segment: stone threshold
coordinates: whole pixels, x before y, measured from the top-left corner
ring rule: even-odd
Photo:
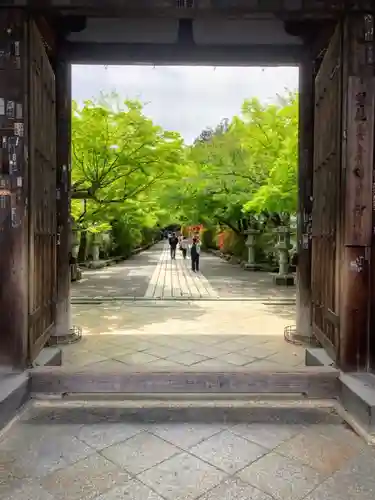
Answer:
[[[242,372],[207,372],[135,371],[133,367],[119,371],[76,370],[60,367],[46,366],[31,369],[22,373],[3,374],[0,378],[0,429],[5,427],[22,409],[27,402],[37,400],[70,402],[83,401],[87,404],[108,404],[108,401],[116,401],[120,404],[131,402],[136,405],[140,403],[151,405],[159,404],[181,406],[195,404],[216,406],[222,404],[268,407],[273,409],[286,404],[295,407],[314,405],[333,408],[368,444],[375,445],[375,376],[365,373],[343,374],[338,370],[329,366],[270,371],[266,370],[249,370]]]
[[[32,394],[48,394],[59,395],[80,394],[167,394],[240,394],[254,395],[277,394],[293,394],[298,395],[302,398],[337,398],[339,394],[339,371],[330,367],[316,367],[292,368],[271,370],[250,368],[233,372],[217,370],[197,371],[196,367],[182,371],[176,371],[163,369],[157,370],[149,367],[125,366],[119,369],[105,370],[88,367],[82,369],[58,367],[44,367],[36,368],[30,371],[30,390]]]
[[[253,302],[268,305],[296,305],[296,299],[294,298],[289,299],[277,298],[245,297],[247,296],[235,297],[211,297],[207,296],[201,297],[186,297],[182,296],[170,297],[147,297],[125,296],[96,296],[92,297],[71,297],[71,304],[94,304],[106,302],[117,302],[115,301],[128,302],[161,303],[164,302],[168,303],[189,302]]]

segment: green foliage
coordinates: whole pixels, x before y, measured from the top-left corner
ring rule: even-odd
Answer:
[[[177,206],[180,219],[192,223],[202,223],[208,226],[219,224],[241,235],[249,224],[260,221],[261,215],[274,213],[283,214],[293,214],[296,210],[297,184],[298,100],[296,95],[288,94],[276,103],[263,105],[255,98],[244,102],[241,115],[233,117],[231,121],[223,120],[216,129],[205,129],[191,147],[187,149],[187,161],[182,168],[180,188],[169,194],[169,203]]]
[[[114,238],[114,252],[128,255],[134,247],[148,243],[155,236],[155,227],[169,223],[171,219],[170,211],[160,202],[160,193],[183,159],[183,142],[178,133],[165,131],[144,115],[141,104],[136,101],[127,101],[121,103],[116,95],[102,96],[98,101],[86,101],[82,108],[73,102],[72,135],[72,215],[78,227],[83,231],[94,232],[112,231]]]
[[[214,228],[204,228],[201,232],[201,236],[200,234],[202,246],[203,249],[216,249],[217,247],[216,235],[217,233],[217,229],[216,227]]]
[[[258,213],[264,212],[284,214],[295,214],[297,205],[297,176],[298,154],[298,100],[294,95],[289,95],[287,99],[282,100],[280,106],[274,110],[275,114],[274,124],[272,129],[273,135],[267,132],[267,136],[272,138],[273,157],[272,164],[267,176],[262,183],[252,198],[244,207],[246,211],[252,211]]]
[[[242,256],[246,253],[245,229],[253,224],[262,229],[267,224],[279,225],[296,213],[297,185],[298,99],[295,94],[288,94],[273,104],[262,104],[255,98],[244,102],[239,116],[224,120],[214,129],[205,129],[191,146],[185,146],[178,133],[165,131],[144,115],[142,105],[135,100],[121,103],[117,94],[108,96],[102,96],[96,101],[86,101],[82,107],[73,102],[72,161],[72,215],[79,229],[84,232],[112,232],[112,253],[128,256],[135,247],[149,244],[160,233],[160,229],[176,222],[186,227],[202,223],[206,230],[202,233],[203,245],[208,248],[217,247],[220,233],[226,250],[233,255]]]

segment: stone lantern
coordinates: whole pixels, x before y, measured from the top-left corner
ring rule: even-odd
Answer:
[[[100,260],[99,257],[100,253],[101,237],[100,233],[93,233],[92,236],[92,244],[91,242],[92,252],[93,262],[96,262]]]
[[[278,241],[276,247],[279,253],[279,273],[274,275],[274,281],[276,285],[287,286],[294,286],[294,276],[289,273],[289,252],[292,247],[290,240],[290,228],[286,226],[281,226],[276,228],[274,232],[278,235]]]
[[[71,238],[72,236],[71,245],[71,252],[73,259],[77,259],[79,251],[80,243],[80,231],[74,226],[72,226],[72,233]]]
[[[245,233],[247,236],[246,242],[245,243],[248,250],[248,259],[244,266],[245,269],[250,271],[254,271],[259,269],[259,266],[255,263],[255,258],[256,238],[260,231],[256,229],[251,228],[247,230],[246,229]]]

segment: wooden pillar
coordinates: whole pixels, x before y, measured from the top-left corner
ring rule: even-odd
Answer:
[[[24,82],[27,69],[26,36],[26,25],[23,12],[2,8],[0,12],[0,365],[3,367],[24,368],[27,361],[28,331],[28,217],[27,204],[28,176],[27,145],[25,141],[27,137],[27,124],[24,119],[27,112],[26,107]]]
[[[312,337],[311,280],[311,260],[312,250],[311,227],[313,183],[313,146],[314,124],[314,85],[313,64],[311,59],[307,53],[300,66],[299,77],[299,153],[298,176],[298,199],[297,232],[298,258],[297,273],[297,306],[296,329],[297,335],[308,339]]]
[[[58,52],[56,63],[56,96],[57,142],[57,219],[58,235],[57,258],[57,310],[55,336],[63,336],[68,334],[71,326],[70,285],[71,287],[70,264],[71,229],[70,216],[71,146],[71,64],[62,58]]]
[[[367,368],[368,358],[368,339],[370,319],[370,280],[371,248],[373,240],[373,228],[372,224],[373,202],[374,133],[375,93],[374,64],[374,15],[352,14],[347,17],[344,22],[343,57],[343,114],[342,187],[342,224],[341,273],[339,366],[345,370],[358,370]]]

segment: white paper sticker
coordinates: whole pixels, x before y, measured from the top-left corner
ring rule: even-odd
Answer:
[[[23,183],[23,178],[21,177],[17,177],[16,184],[17,182],[17,187],[22,187]]]
[[[13,101],[8,101],[6,107],[6,112],[7,118],[12,119],[16,118],[15,117],[15,102]]]
[[[12,207],[11,210],[11,217],[12,227],[17,227],[17,209],[14,207]]]
[[[24,133],[24,124],[20,122],[16,122],[14,125],[14,132],[16,136],[23,137]]]

